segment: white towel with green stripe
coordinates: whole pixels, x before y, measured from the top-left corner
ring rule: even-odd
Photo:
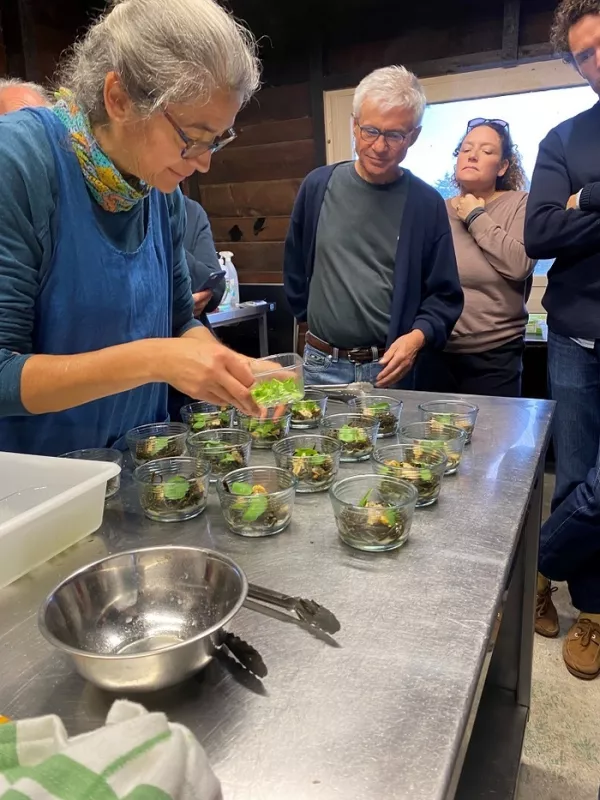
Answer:
[[[192,733],[184,726],[170,722],[163,713],[149,713],[141,706],[122,699],[115,702],[108,714],[105,727],[70,739],[60,718],[53,715],[0,725],[0,800],[222,800],[220,785],[209,764],[206,754]]]

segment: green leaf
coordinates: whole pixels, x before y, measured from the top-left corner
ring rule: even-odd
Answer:
[[[169,443],[169,437],[155,437],[149,440],[149,450],[151,454],[156,454],[168,447]]]
[[[230,420],[230,413],[226,411],[222,411],[224,412],[220,412],[219,418],[222,423],[229,424]]]
[[[318,451],[313,448],[308,447],[306,448],[297,448],[294,452],[294,456],[301,457],[308,457],[315,456],[319,455]]]
[[[300,401],[293,404],[292,409],[294,411],[308,410],[311,414],[320,410],[320,406],[316,401],[304,400],[305,401]]]
[[[368,407],[374,413],[382,413],[386,412],[390,410],[390,404],[386,402],[380,402],[372,405]]]
[[[223,450],[224,448],[223,443],[218,440],[209,440],[202,443],[202,447],[207,450]]]
[[[434,413],[433,416],[435,420],[443,424],[448,425],[452,425],[453,423],[454,415],[450,414],[442,413]]]
[[[242,496],[248,496],[252,494],[252,485],[248,483],[242,482],[233,482],[229,487],[232,494]]]
[[[431,470],[426,468],[421,468],[419,474],[420,480],[425,481],[427,482],[432,480],[433,479],[433,475]]]
[[[192,422],[192,429],[196,431],[203,430],[206,426],[206,415],[202,413],[198,413],[193,415]]]
[[[348,425],[343,425],[338,431],[338,439],[343,442],[349,443],[357,441],[359,438],[358,434],[361,429],[355,428]]]
[[[393,527],[396,523],[396,511],[390,508],[382,512],[381,516],[389,527]]]
[[[270,407],[282,404],[291,403],[302,399],[303,395],[295,378],[291,377],[282,381],[276,378],[274,378],[257,383],[251,390],[251,394],[257,405],[264,407]]]
[[[234,463],[238,463],[238,461],[233,453],[227,453],[219,460],[223,464]]]
[[[189,490],[189,480],[185,477],[176,475],[168,479],[164,484],[164,495],[166,499],[175,501],[183,499],[187,494]]]
[[[366,507],[369,500],[369,498],[372,493],[373,489],[371,487],[361,499],[358,504],[358,506],[363,508]]]
[[[268,507],[268,499],[266,495],[262,494],[252,496],[252,499],[247,502],[246,509],[242,517],[245,522],[253,522],[259,519],[266,511]]]

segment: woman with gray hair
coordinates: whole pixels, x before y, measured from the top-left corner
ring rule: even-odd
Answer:
[[[193,397],[217,403],[232,403],[248,412],[256,411],[248,390],[254,380],[249,360],[221,346],[193,317],[193,303],[183,244],[185,213],[179,183],[196,171],[207,172],[212,155],[235,137],[232,127],[238,110],[259,86],[259,68],[252,36],[212,0],[121,0],[96,22],[68,56],[54,107],[28,109],[0,118],[0,397],[0,446],[2,450],[53,455],[84,447],[121,446],[125,432],[136,425],[167,419],[167,383]]]

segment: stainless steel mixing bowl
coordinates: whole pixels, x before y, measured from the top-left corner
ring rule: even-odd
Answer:
[[[234,561],[215,551],[191,547],[166,546],[132,550],[105,558],[83,568],[64,580],[48,597],[41,607],[38,620],[41,632],[50,643],[70,656],[78,672],[93,684],[110,691],[143,692],[158,690],[181,682],[204,667],[210,660],[220,641],[220,632],[241,608],[248,590],[247,577]]]

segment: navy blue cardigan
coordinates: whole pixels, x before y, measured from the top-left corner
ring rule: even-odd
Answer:
[[[463,309],[463,293],[461,288],[446,207],[438,192],[406,170],[409,181],[407,200],[399,232],[399,239],[396,257],[391,319],[387,342],[388,347],[398,337],[415,329],[422,330],[428,344],[436,348],[443,348]],[[284,267],[284,285],[288,301],[294,314],[299,321],[306,321],[309,289],[313,270],[318,219],[328,183],[333,171],[338,164],[318,168],[309,174],[302,184],[296,199],[285,244]]]

